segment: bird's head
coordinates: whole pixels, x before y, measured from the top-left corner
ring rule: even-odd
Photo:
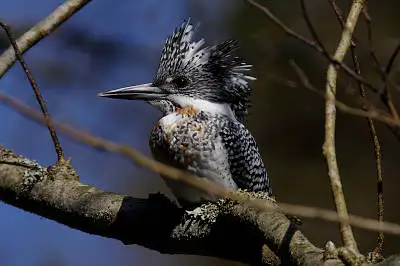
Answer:
[[[194,41],[192,39],[194,32],[193,26],[189,19],[173,32],[167,39],[163,48],[158,69],[151,83],[117,89],[98,94],[102,97],[137,100],[145,100],[165,113],[171,112],[177,108],[182,108],[192,105],[205,111],[209,108],[217,111],[226,108],[230,109],[238,120],[242,121],[246,118],[251,90],[247,81],[256,79],[243,73],[250,70],[251,65],[245,64],[240,58],[232,56],[232,51],[237,48],[237,41],[229,40],[213,46],[204,46],[204,40]]]

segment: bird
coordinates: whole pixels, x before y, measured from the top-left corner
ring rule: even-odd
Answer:
[[[260,151],[254,138],[245,126],[252,90],[249,83],[257,78],[245,74],[253,66],[244,62],[241,58],[233,56],[232,52],[238,48],[238,42],[234,40],[227,40],[217,44],[206,46],[204,39],[194,40],[195,27],[188,18],[165,40],[158,68],[151,83],[110,90],[99,94],[100,97],[134,100],[143,100],[161,111],[162,117],[151,130],[149,144],[154,159],[163,163],[189,172],[231,190],[244,190],[252,192],[264,192],[269,196],[273,195],[270,182]],[[170,189],[180,205],[184,207],[217,200],[217,197],[179,181],[162,176],[166,184]]]

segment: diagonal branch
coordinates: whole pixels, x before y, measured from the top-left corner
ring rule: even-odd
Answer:
[[[134,163],[145,167],[168,178],[180,181],[209,193],[228,198],[235,201],[241,202],[251,208],[262,211],[266,211],[265,200],[256,199],[259,195],[250,198],[222,187],[212,182],[208,182],[201,178],[194,175],[164,164],[158,162],[146,157],[135,150],[127,146],[112,142],[78,130],[64,124],[53,122],[54,126],[63,133],[80,143],[88,145],[92,147],[119,154],[129,159]],[[351,215],[346,219],[340,219],[335,211],[306,206],[286,204],[280,202],[278,208],[282,211],[287,214],[308,218],[317,219],[334,222],[344,222],[367,230],[382,231],[391,234],[400,235],[400,225],[388,222],[380,223],[375,220]],[[1,101],[27,117],[43,124],[45,123],[44,119],[39,113],[15,99],[0,92],[0,101]],[[15,165],[30,167],[23,163],[12,163]],[[10,164],[10,162],[5,162],[0,160],[0,163],[5,163]]]
[[[92,0],[67,0],[55,10],[47,17],[22,35],[16,42],[22,54],[28,50],[45,37],[47,36],[63,23],[66,21],[83,7]],[[0,57],[0,79],[17,60],[13,47],[10,46]]]
[[[386,68],[383,67],[378,58],[375,52],[372,39],[372,20],[369,14],[366,6],[364,6],[363,11],[363,17],[365,21],[367,26],[368,38],[368,42],[369,52],[375,63],[380,73],[382,81],[383,81],[384,85],[380,92],[382,101],[387,108],[395,119],[398,120],[399,116],[397,111],[392,100],[391,93],[388,87],[388,83],[396,88],[397,86],[391,80],[389,75],[390,75],[391,68],[400,49],[400,44],[395,48],[394,52],[390,58]]]
[[[300,1],[301,5],[302,13],[305,20],[308,28],[313,38],[321,48],[323,54],[326,58],[330,58],[331,57],[318,35],[311,20],[306,7],[305,0],[302,0]]]
[[[383,93],[381,97],[383,102],[388,108],[393,116],[396,120],[399,120],[399,115],[393,102],[390,90],[386,84],[394,63],[400,51],[400,42],[396,47],[390,58],[383,74],[383,78],[382,78],[384,82]]]
[[[4,23],[0,21],[0,25],[4,30],[14,50],[16,57],[20,63],[28,79],[33,90],[37,100],[39,104],[43,115],[46,121],[46,125],[48,129],[50,134],[56,151],[57,157],[57,162],[62,163],[65,161],[64,153],[56,133],[51,123],[50,116],[47,107],[35,80],[23,58],[23,57],[12,34],[10,27]]]
[[[283,203],[279,209],[272,200],[255,200],[246,193],[234,193],[205,182],[201,182],[199,178],[148,159],[128,147],[87,135],[59,124],[53,123],[57,128],[61,128],[70,135],[89,145],[121,154],[142,165],[209,192],[224,196],[238,201],[239,203],[220,206],[216,222],[203,224],[197,223],[164,197],[159,195],[149,197],[149,199],[138,199],[102,191],[79,182],[78,177],[69,164],[57,164],[49,168],[45,168],[0,146],[0,199],[8,203],[51,219],[85,232],[118,239],[127,244],[138,244],[164,253],[181,254],[194,254],[220,257],[253,264],[314,265],[322,263],[327,259],[323,251],[312,244],[306,238],[286,217],[282,212],[286,210],[294,214],[301,213],[309,217],[321,217],[326,216],[328,220],[351,224],[356,223],[358,217],[337,218],[333,212],[325,212],[315,209],[310,213],[311,208],[297,209]],[[61,6],[71,5],[69,10],[56,9],[67,17],[71,15],[90,1],[76,1],[70,0]],[[399,226],[387,224],[376,224],[366,219],[358,222],[379,231],[384,225],[395,233],[400,234]],[[16,60],[2,61],[7,52],[0,57],[0,78]],[[43,118],[28,109],[24,109],[28,115],[45,124],[51,122],[49,117]],[[36,34],[31,43],[20,46],[22,54],[43,37]],[[67,18],[59,17],[54,24],[46,24],[52,31]],[[337,256],[331,260],[339,264],[344,262]],[[8,104],[13,105],[4,97],[0,92],[0,98]],[[331,64],[342,64],[335,61]]]
[[[396,48],[390,59],[386,68],[383,67],[378,58],[375,52],[372,40],[372,20],[369,14],[366,6],[364,6],[363,11],[363,17],[367,27],[368,37],[368,43],[369,53],[374,61],[381,76],[383,83],[383,87],[379,90],[380,95],[380,99],[387,109],[396,120],[399,120],[399,116],[395,106],[393,102],[391,91],[387,85],[390,85],[398,90],[398,86],[394,83],[390,77],[391,66],[400,50],[400,43]],[[400,130],[389,125],[387,125],[388,128],[399,141],[400,139]]]
[[[274,23],[279,27],[287,34],[292,37],[306,44],[324,56],[331,64],[336,66],[343,70],[347,75],[351,77],[355,80],[363,84],[375,92],[379,90],[376,87],[367,81],[361,76],[356,73],[347,65],[343,62],[337,60],[333,57],[322,47],[318,43],[303,36],[299,34],[294,31],[280,20],[266,7],[262,5],[254,0],[245,0],[250,4],[260,10]]]
[[[325,262],[329,265],[341,265],[350,262],[344,250],[335,248],[332,242],[328,242],[326,252],[314,246],[288,219],[276,206],[275,201],[263,200],[263,210],[250,208],[246,202],[239,203],[227,202],[220,204],[210,204],[202,206],[202,219],[188,215],[160,194],[152,195],[147,199],[130,197],[100,190],[91,186],[80,183],[79,178],[72,167],[66,164],[59,164],[46,168],[1,146],[0,147],[0,200],[24,210],[29,211],[83,232],[120,240],[125,244],[135,244],[167,254],[184,254],[212,256],[258,265],[320,265]],[[297,208],[293,205],[285,204],[285,209],[292,209],[310,216],[319,217],[325,211],[316,209],[312,211],[306,207]],[[236,192],[247,197],[253,197],[245,192]],[[391,258],[399,262],[399,254]],[[330,218],[335,219],[335,213],[330,212]],[[351,266],[357,263],[350,258]],[[397,225],[397,235],[400,230]]]

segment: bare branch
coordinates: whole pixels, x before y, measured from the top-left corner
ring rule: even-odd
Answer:
[[[260,10],[265,14],[266,14],[269,19],[275,24],[278,26],[286,33],[290,36],[301,41],[316,50],[322,53],[323,53],[323,49],[314,41],[307,38],[302,35],[298,34],[285,24],[272,13],[269,9],[257,2],[253,0],[246,0],[248,3]]]
[[[369,130],[374,147],[374,154],[376,163],[377,171],[377,212],[378,220],[382,222],[384,219],[384,209],[383,186],[383,175],[382,162],[381,147],[379,139],[377,135],[376,128],[374,122],[371,118],[367,118]],[[383,232],[378,232],[377,246],[374,251],[376,258],[383,258],[382,253],[383,252],[384,236]],[[360,66],[356,54],[354,47],[352,47],[351,52],[356,73],[361,73]],[[363,85],[359,82],[359,87],[360,93],[363,98],[367,98],[367,93]],[[368,106],[363,103],[363,109],[368,111]]]
[[[326,58],[330,58],[331,57],[329,53],[326,49],[318,35],[312,23],[308,13],[307,10],[305,3],[305,0],[300,0],[302,12],[307,25],[310,32],[316,42],[318,43],[319,47],[321,47],[322,53]]]
[[[56,148],[59,161],[64,161],[64,156],[54,131],[52,125],[76,140],[97,148],[120,154],[145,167],[162,174],[167,177],[184,182],[203,190],[239,202],[222,205],[210,203],[203,210],[216,216],[201,224],[191,218],[164,197],[159,195],[151,196],[147,199],[137,199],[122,195],[102,191],[79,182],[79,178],[68,162],[45,168],[0,146],[0,200],[86,232],[121,240],[126,244],[138,244],[165,253],[207,255],[260,265],[290,264],[301,265],[315,265],[323,262],[356,264],[347,256],[341,254],[333,257],[327,256],[327,252],[314,246],[286,217],[283,213],[338,222],[348,227],[351,233],[350,225],[355,225],[365,229],[400,234],[399,225],[348,215],[338,217],[336,212],[316,208],[286,204],[277,204],[271,199],[258,199],[253,193],[233,192],[196,176],[162,164],[147,158],[131,148],[84,133],[65,125],[51,121],[38,88],[21,55],[60,24],[90,1],[69,0],[57,9],[53,14],[26,33],[16,43],[5,26],[17,57],[12,58],[9,53],[9,48],[0,58],[0,78],[10,68],[17,58],[21,63],[35,92],[45,117],[28,107],[0,92],[0,100],[25,115],[49,127]],[[324,54],[330,61],[332,67],[338,66],[361,83],[374,89],[359,73],[355,72],[342,62],[340,56],[331,57],[321,44],[316,44],[292,31],[275,18],[275,22],[295,36]],[[344,237],[344,243],[358,254],[357,247],[348,241]],[[327,99],[326,104],[338,105],[333,92],[333,100]],[[354,0],[353,6],[358,2],[361,6],[363,1]],[[370,111],[361,114],[372,116]]]
[[[251,208],[263,211],[266,209],[265,200],[261,200],[254,198],[245,197],[241,194],[224,188],[214,183],[210,182],[191,174],[163,164],[148,158],[131,148],[124,145],[118,144],[83,132],[64,124],[53,121],[53,125],[59,130],[80,143],[86,144],[92,147],[119,154],[128,158],[134,163],[141,165],[168,178],[179,180],[204,191],[240,202]],[[304,206],[279,203],[278,208],[285,213],[302,217],[325,220],[335,222],[345,222],[364,229],[378,231],[382,230],[388,233],[400,234],[400,225],[389,223],[380,224],[375,220],[354,216],[347,219],[341,220],[334,211]],[[15,99],[0,92],[0,100],[15,110],[33,120],[43,124],[45,123],[44,118],[36,111]],[[3,163],[0,159],[0,163]]]
[[[379,121],[386,124],[398,127],[400,127],[400,122],[399,122],[380,110],[369,106],[369,111],[367,111],[357,108],[349,106],[342,102],[336,99],[330,99],[331,102],[341,111],[345,113],[366,118],[370,118],[374,120]],[[320,96],[326,100],[328,100],[327,96],[320,91],[316,88],[314,86],[309,80],[303,71],[297,65],[294,61],[290,61],[291,66],[292,66],[296,73],[303,86],[308,89]],[[271,80],[288,87],[295,88],[300,87],[297,83],[291,80],[283,80],[277,77],[268,76],[272,79]]]
[[[392,67],[400,51],[400,42],[396,47],[389,60],[387,65],[385,69],[385,74],[388,75],[390,74]]]
[[[295,71],[301,82],[303,86],[312,91],[317,93],[322,96],[318,90],[312,85],[307,77],[303,71],[298,67],[294,61],[291,61],[291,65]],[[333,102],[337,107],[340,110],[353,114],[358,115],[357,113],[360,112],[365,112],[365,111],[358,109],[346,106],[345,104],[336,100],[337,101]],[[295,82],[291,81],[287,81],[284,83],[280,83],[283,84],[287,84],[291,86],[289,87],[298,87],[298,86]],[[300,214],[298,214],[290,213],[294,215],[303,216]],[[355,225],[354,223],[350,223],[348,224]],[[370,117],[366,115],[367,116],[361,115],[365,117]],[[283,203],[279,203],[280,206]],[[342,220],[346,222],[348,220]],[[350,217],[352,216],[351,214]]]
[[[290,212],[303,214],[308,217],[324,217],[332,221],[338,219],[335,212],[314,208],[284,204],[277,209],[274,200],[256,200],[262,202],[263,210],[250,208],[247,202],[240,203],[212,204],[202,206],[202,214],[204,219],[200,221],[188,215],[160,194],[152,195],[146,200],[103,191],[79,182],[79,178],[72,167],[66,164],[45,168],[34,162],[0,146],[0,200],[17,207],[37,214],[84,232],[117,239],[126,244],[137,244],[163,253],[174,254],[192,254],[211,256],[260,265],[319,265],[323,262],[329,262],[335,265],[343,263],[342,257],[337,255],[341,250],[336,251],[331,248],[326,253],[314,246],[286,217],[279,209],[285,209]],[[365,228],[376,229],[377,221],[350,216],[351,221],[361,224]],[[391,232],[400,234],[400,226],[386,223],[379,225]],[[251,198],[253,193],[236,192],[240,197]]]
[[[400,44],[395,50],[389,61],[389,62],[385,69],[380,62],[375,52],[372,39],[372,20],[367,10],[367,6],[364,6],[362,14],[367,26],[369,52],[374,61],[377,66],[379,73],[380,71],[381,78],[384,84],[382,89],[379,91],[381,100],[390,112],[395,119],[398,120],[399,116],[397,111],[392,100],[391,94],[387,83],[391,85],[399,91],[398,85],[395,84],[391,79],[389,74],[390,74],[391,65],[396,57],[398,52],[397,48],[400,48]],[[399,133],[396,129],[393,133],[399,138]]]
[[[387,75],[375,52],[372,39],[372,20],[367,10],[367,5],[365,5],[362,12],[364,20],[365,20],[367,28],[368,36],[368,43],[369,53],[375,64],[379,73],[380,73],[382,81],[384,82],[384,86],[387,86],[387,82],[388,83],[399,91],[400,91],[400,87],[394,82],[392,80],[389,75]],[[393,108],[392,107],[388,105],[388,103],[384,101],[386,92],[385,93],[383,89],[377,92],[381,94],[381,99],[385,105],[389,108]],[[360,43],[361,45],[361,42],[357,42]],[[393,111],[392,109],[391,112]]]
[[[385,72],[385,71],[376,54],[373,47],[372,38],[372,21],[367,11],[367,5],[365,5],[362,13],[367,25],[368,39],[368,48],[367,50],[372,58],[381,76],[384,86],[379,92],[381,101],[394,118],[394,119],[398,120],[398,114],[393,102],[390,91],[386,84],[387,82],[399,91],[400,89]],[[328,0],[329,3],[334,11],[337,18],[343,29],[345,22],[343,18],[342,13],[335,0]],[[400,130],[388,124],[385,124],[388,128],[394,135],[400,141]],[[361,42],[353,35],[353,39],[357,41],[357,45],[361,45],[363,47]],[[354,40],[351,47],[356,47]]]
[[[336,106],[330,100],[334,100],[336,92],[337,70],[334,64],[330,64],[327,71],[326,95],[328,99],[326,103],[325,115],[326,119],[325,126],[325,141],[323,146],[323,150],[328,168],[328,174],[330,178],[332,191],[337,212],[339,217],[344,218],[348,217],[348,213],[343,191],[336,157],[335,138]],[[341,62],[351,44],[352,38],[352,34],[364,4],[364,0],[354,0],[351,7],[341,38],[336,51],[333,57],[335,60]],[[350,225],[342,222],[340,226],[342,239],[345,246],[356,251],[358,250],[356,242]]]
[[[18,38],[16,42],[22,55],[24,53],[32,47],[42,39],[47,36],[63,23],[69,19],[73,15],[92,0],[67,0],[55,10],[46,18],[37,24],[19,38]],[[0,79],[15,62],[17,59],[13,47],[10,46],[0,57]]]
[[[385,71],[383,77],[384,84],[383,93],[381,98],[382,100],[388,108],[391,113],[396,120],[399,120],[399,115],[396,108],[393,103],[390,90],[387,85],[386,82],[387,81],[391,71],[396,58],[400,51],[400,42],[396,47],[388,62],[387,67],[386,65]]]
[[[37,100],[39,104],[43,115],[46,121],[46,125],[50,133],[55,149],[57,156],[57,162],[62,163],[65,161],[64,153],[56,133],[52,125],[50,120],[50,116],[46,106],[45,102],[35,81],[34,78],[25,62],[23,57],[19,50],[14,37],[13,38],[12,33],[10,27],[4,23],[0,21],[0,26],[4,29],[11,44],[14,50],[16,57],[20,63],[26,75],[33,90]]]
[[[381,147],[379,139],[377,135],[376,128],[374,122],[371,118],[367,118],[369,130],[374,147],[374,153],[376,162],[377,172],[377,212],[378,220],[382,222],[385,219],[383,218],[384,212],[383,187],[383,173],[382,168]],[[382,252],[383,252],[384,236],[383,232],[378,232],[377,246],[373,251],[375,259],[376,257],[379,261],[383,259]],[[337,5],[335,0],[330,0],[331,5],[341,26],[343,31],[345,26],[345,22],[342,15],[341,11]],[[361,71],[359,62],[356,53],[356,47],[353,43],[350,47],[354,68],[356,73],[361,75]],[[362,83],[358,83],[360,93],[363,98],[367,98],[367,93],[365,88]],[[364,110],[368,111],[368,107],[365,103],[361,106]],[[370,45],[371,43],[371,36],[372,32],[369,25],[369,33]],[[366,11],[364,6],[363,13],[367,12]]]
[[[383,185],[383,175],[382,162],[381,147],[374,122],[371,118],[367,118],[369,130],[374,147],[374,154],[376,163],[377,171],[377,213],[378,219],[381,223],[384,219],[384,208]],[[377,246],[374,251],[376,258],[383,258],[382,253],[383,252],[384,236],[383,232],[378,232]],[[360,66],[356,54],[354,47],[352,47],[351,52],[356,73],[361,73]],[[363,98],[367,98],[367,93],[365,87],[359,82],[359,87],[360,93]],[[363,109],[368,111],[368,106],[363,103]]]
[[[324,49],[315,42],[295,32],[289,27],[280,20],[266,7],[253,0],[245,0],[250,4],[260,10],[273,22],[282,29],[285,33],[294,38],[306,44],[320,53],[329,60],[329,62],[343,70],[344,72],[355,80],[360,82],[373,91],[376,92],[379,90],[377,88],[356,73],[348,66],[344,62],[336,60],[335,58],[329,55],[329,53],[325,52]]]
[[[294,38],[306,44],[320,53],[326,57],[331,63],[336,65],[340,67],[347,74],[355,80],[362,83],[364,85],[369,88],[374,92],[380,92],[380,90],[375,87],[371,84],[366,81],[360,76],[355,73],[352,69],[342,62],[338,62],[334,60],[331,56],[327,57],[327,55],[322,48],[316,42],[309,39],[299,34],[294,31],[280,20],[266,7],[260,4],[254,0],[245,0],[250,4],[256,8],[262,11],[270,20],[282,29],[285,33]],[[351,114],[358,115],[366,117],[370,117],[374,119],[378,120],[379,116],[377,113],[369,114],[367,113],[350,110],[348,108],[346,105],[342,105],[343,108],[341,110]],[[385,117],[386,123],[393,134],[400,140],[400,130],[391,126],[392,125],[397,125],[397,123],[392,124],[392,119]],[[395,117],[396,112],[393,112],[396,110],[392,104],[391,99],[386,100],[387,97],[383,94],[382,100],[384,103]],[[400,88],[395,83],[391,81],[390,77],[384,75],[386,80],[395,88],[400,91]],[[379,68],[379,72],[383,73],[383,69]],[[377,65],[379,66],[379,62],[377,61]],[[373,59],[377,60],[376,56]]]
[[[246,204],[206,205],[204,209],[204,220],[198,221],[177,207],[162,195],[153,195],[146,199],[140,199],[108,192],[80,183],[72,167],[65,165],[57,165],[45,168],[0,146],[0,160],[28,164],[29,168],[12,164],[0,163],[0,199],[10,204],[88,233],[118,239],[127,244],[137,244],[163,253],[176,254],[188,254],[214,256],[259,265],[269,265],[286,264],[302,265],[306,264],[313,265],[320,264],[323,260],[323,251],[311,244],[297,228],[293,226],[283,213],[276,209],[274,201],[264,201],[265,211],[250,209]],[[212,215],[213,219],[207,219],[207,214]]]

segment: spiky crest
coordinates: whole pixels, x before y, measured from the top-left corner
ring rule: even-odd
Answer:
[[[189,19],[176,29],[171,36],[166,39],[158,69],[155,77],[153,83],[162,83],[166,78],[184,75],[196,85],[191,89],[202,90],[195,93],[198,95],[203,92],[213,101],[228,103],[238,120],[244,121],[247,115],[247,110],[249,106],[249,97],[251,93],[251,89],[248,83],[249,80],[254,80],[255,78],[242,73],[250,70],[251,66],[243,62],[240,58],[232,56],[232,51],[237,48],[237,42],[233,40],[229,40],[213,46],[204,47],[205,42],[202,38],[198,41],[192,41],[194,33],[194,28]]]

